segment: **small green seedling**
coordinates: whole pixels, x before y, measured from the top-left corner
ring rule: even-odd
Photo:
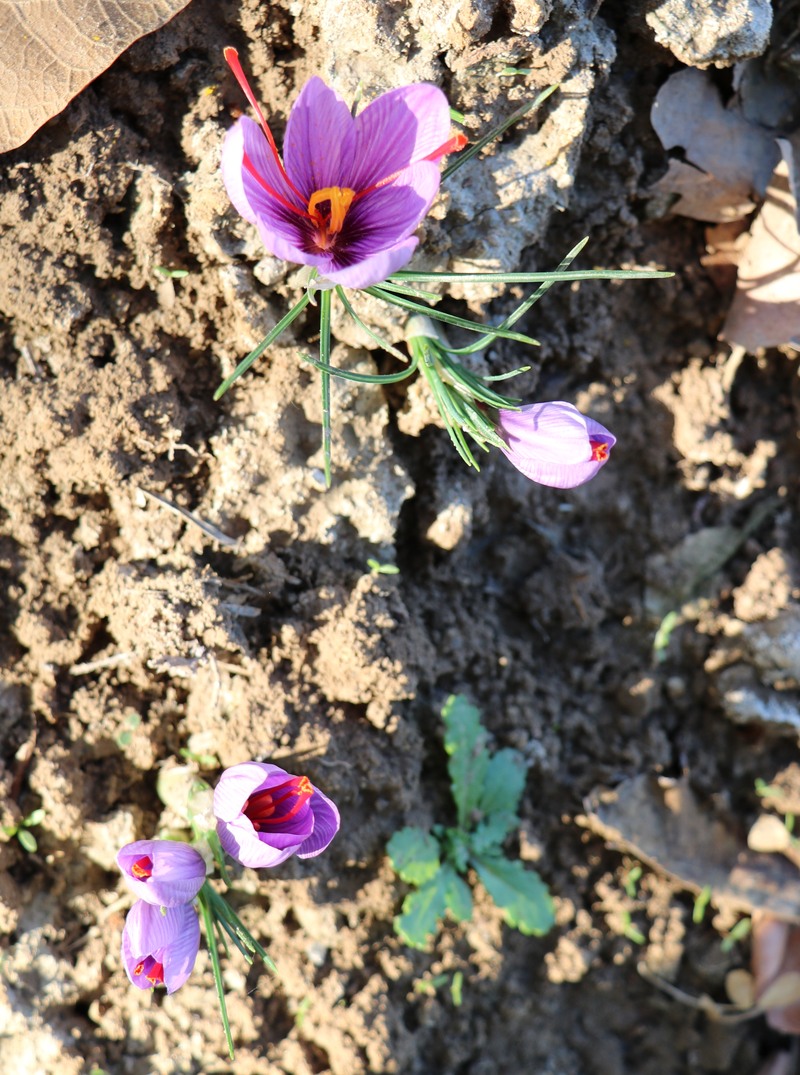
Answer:
[[[163,266],[155,266],[154,271],[165,279],[181,279],[187,277],[189,274],[188,270],[180,269],[174,269]]]
[[[502,844],[519,822],[517,810],[525,785],[526,765],[520,752],[507,748],[491,754],[487,747],[487,734],[480,722],[480,712],[462,696],[450,696],[442,711],[449,776],[458,819],[454,827],[435,825],[431,831],[409,826],[395,833],[386,847],[393,866],[403,881],[416,887],[404,900],[401,914],[394,918],[395,933],[409,946],[424,950],[447,911],[458,923],[472,918],[472,892],[462,875],[473,869],[491,897],[503,911],[507,924],[527,935],[542,935],[550,929],[554,920],[553,905],[546,886],[538,874],[519,861],[506,858]]]
[[[119,731],[115,739],[116,744],[120,749],[129,745],[132,741],[134,731],[141,725],[141,717],[138,713],[132,712],[125,717],[123,730]]]
[[[45,816],[45,809],[37,808],[28,815],[17,825],[5,826],[2,831],[10,839],[15,836],[25,851],[32,853],[36,852],[38,848],[38,842],[30,829],[41,824]]]
[[[721,950],[725,953],[730,952],[736,943],[745,938],[749,933],[752,926],[752,922],[750,918],[741,918],[734,926],[726,936],[721,940]]]
[[[387,563],[385,564],[381,563],[373,558],[368,558],[367,565],[373,574],[395,575],[399,574],[399,569],[396,565]]]
[[[696,897],[694,902],[692,916],[693,923],[698,925],[703,922],[707,908],[710,902],[712,894],[712,890],[710,885],[706,885]]]

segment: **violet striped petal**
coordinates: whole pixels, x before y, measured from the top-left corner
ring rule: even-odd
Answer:
[[[435,86],[427,84],[417,84],[399,88],[383,94],[369,104],[355,118],[355,130],[354,167],[346,184],[356,191],[361,191],[385,179],[434,152],[448,139],[450,132],[450,116],[448,102],[443,92]]]
[[[319,78],[315,76],[305,84],[291,110],[284,139],[284,161],[287,173],[308,201],[314,192],[331,187],[352,187],[353,156],[356,142],[353,118],[345,101]]]
[[[316,788],[310,803],[314,818],[314,828],[312,833],[303,843],[297,852],[298,858],[308,858],[316,856],[327,848],[340,828],[340,816],[337,808],[333,802]]]
[[[189,903],[164,910],[139,899],[129,911],[123,931],[121,950],[123,964],[131,982],[140,989],[149,989],[157,985],[164,985],[170,994],[186,982],[193,969],[200,943],[200,928],[197,914]]]
[[[409,262],[418,244],[418,239],[412,236],[388,249],[366,256],[344,268],[335,268],[325,271],[318,284],[321,288],[339,285],[348,288],[366,288],[384,281],[388,276],[402,268]]]

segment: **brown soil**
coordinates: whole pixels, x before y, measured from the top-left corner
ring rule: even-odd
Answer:
[[[448,22],[444,6],[194,0],[178,18],[134,47],[21,149],[5,156],[0,174],[0,582],[0,765],[6,826],[43,806],[37,853],[0,842],[0,1060],[7,1073],[384,1073],[655,1075],[733,1071],[753,1075],[778,1039],[758,1021],[724,1028],[664,995],[636,972],[642,959],[689,992],[724,1000],[724,973],[749,961],[746,942],[722,952],[723,917],[692,922],[693,897],[646,870],[632,899],[624,888],[632,863],[575,822],[591,789],[643,773],[688,774],[695,790],[747,826],[760,810],[754,780],[775,781],[796,755],[796,731],[729,719],[724,674],[734,662],[771,690],[755,647],[720,657],[736,624],[772,621],[796,600],[798,379],[792,353],[745,358],[730,386],[716,336],[729,301],[700,267],[702,226],[673,218],[651,219],[645,191],[665,163],[648,121],[650,102],[674,63],[616,6],[470,3]],[[574,87],[481,163],[460,170],[428,223],[423,263],[437,267],[500,256],[506,269],[552,267],[586,233],[592,241],[582,265],[674,268],[674,281],[555,287],[522,327],[543,341],[518,389],[527,399],[569,398],[615,431],[619,445],[597,481],[567,493],[531,485],[493,453],[479,474],[465,470],[419,391],[335,384],[334,486],[320,484],[318,385],[297,354],[313,345],[314,317],[300,321],[218,405],[212,391],[299,294],[294,274],[266,261],[251,230],[229,207],[217,175],[220,141],[242,100],[222,61],[223,45],[238,45],[278,136],[298,86],[317,71],[350,95],[361,77],[367,96],[407,80],[438,80],[475,130],[505,115],[533,90],[559,80]],[[232,956],[224,965],[237,1059],[228,1063],[206,952],[186,987],[167,998],[131,988],[117,954],[127,901],[113,860],[119,846],[176,824],[156,794],[156,776],[182,761],[181,748],[229,765],[255,756],[305,773],[341,806],[343,830],[324,856],[240,879],[242,913],[279,966],[277,978]],[[512,932],[479,889],[472,925],[445,925],[429,954],[405,949],[391,930],[404,893],[385,857],[386,840],[403,824],[448,819],[449,799],[438,709],[451,691],[472,697],[498,745],[521,749],[531,764],[518,847],[556,896],[558,926],[541,940]],[[670,592],[670,555],[689,535],[712,526],[740,526],[772,495],[775,504],[707,582],[693,613],[655,662],[652,645],[660,617],[697,592]],[[341,324],[336,363],[388,369],[385,358]],[[446,299],[453,312],[499,317],[512,303],[475,290]],[[166,499],[236,539],[226,545],[163,506]],[[493,373],[531,359],[500,344],[484,360]],[[464,973],[462,1005],[436,976]],[[366,312],[397,339],[400,313]],[[367,558],[398,564],[398,576],[371,575]],[[188,269],[185,279],[162,280],[155,266]],[[645,943],[624,936],[628,914]],[[509,62],[534,75],[500,76]]]

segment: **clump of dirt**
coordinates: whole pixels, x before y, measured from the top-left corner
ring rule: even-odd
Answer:
[[[43,808],[33,853],[12,837],[0,844],[0,930],[3,949],[1,1063],[9,1071],[170,1075],[228,1070],[208,957],[202,952],[190,982],[171,997],[131,989],[117,953],[128,900],[113,862],[118,847],[177,823],[156,793],[157,778],[183,756],[212,783],[219,768],[256,757],[305,773],[340,805],[343,829],[324,856],[237,879],[239,912],[279,966],[277,977],[232,957],[224,963],[237,1072],[491,1073],[501,1069],[607,1075],[756,1070],[769,1042],[760,1023],[714,1028],[636,974],[639,959],[689,990],[723,998],[724,971],[747,961],[741,944],[723,953],[712,917],[695,924],[691,899],[652,872],[630,894],[630,863],[574,822],[590,790],[651,772],[680,775],[747,824],[759,810],[754,780],[780,780],[790,769],[797,726],[733,704],[732,668],[767,706],[796,708],[798,397],[794,352],[747,357],[733,370],[715,340],[728,304],[700,264],[701,226],[652,216],[646,188],[667,166],[647,119],[654,94],[676,62],[621,5],[480,0],[465,4],[310,3],[193,0],[177,18],[129,51],[24,147],[6,156],[0,182],[0,623],[0,779],[5,827]],[[617,434],[613,459],[593,483],[567,493],[531,485],[495,452],[465,471],[417,382],[403,390],[334,381],[334,485],[324,489],[317,376],[299,354],[314,352],[315,317],[306,313],[217,405],[212,392],[299,296],[296,271],[268,256],[229,204],[217,172],[222,139],[243,101],[221,58],[225,45],[237,45],[279,141],[290,104],[307,76],[321,73],[347,97],[425,79],[441,83],[474,136],[551,83],[561,85],[543,109],[454,176],[425,224],[419,267],[546,269],[589,233],[588,265],[670,267],[675,280],[554,287],[519,328],[542,341],[533,358],[501,340],[482,356],[482,371],[493,375],[531,361],[517,388],[528,399],[570,399]],[[404,892],[385,859],[386,840],[402,825],[446,820],[451,808],[438,709],[451,691],[478,703],[496,744],[522,750],[531,766],[518,847],[552,888],[559,922],[549,938],[515,934],[480,888],[471,925],[445,924],[430,953],[406,950],[391,929]],[[664,563],[701,530],[738,536],[679,592],[664,587]],[[446,308],[498,320],[523,293],[478,285],[451,289]],[[333,364],[369,373],[388,368],[371,338],[343,327]],[[680,624],[654,652],[653,581],[679,603]],[[365,303],[362,315],[394,341],[402,337],[402,317]],[[367,560],[397,566],[397,575],[376,575]]]

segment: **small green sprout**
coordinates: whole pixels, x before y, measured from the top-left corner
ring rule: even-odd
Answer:
[[[4,826],[3,831],[8,839],[15,837],[26,852],[33,853],[38,850],[38,842],[30,829],[41,824],[45,816],[45,809],[37,808],[20,821],[18,825]]]
[[[196,753],[191,751],[187,748],[180,748],[178,752],[181,757],[185,760],[196,765],[200,770],[209,770],[221,768],[221,762],[214,753]]]
[[[730,952],[736,943],[745,938],[749,933],[752,926],[751,918],[742,918],[721,941],[721,950],[725,953]]]
[[[646,938],[638,928],[632,923],[630,912],[624,910],[621,914],[622,924],[623,925],[622,934],[625,938],[638,945],[644,945],[646,942]]]
[[[181,279],[187,277],[189,274],[188,270],[182,269],[174,269],[162,266],[155,266],[154,271],[164,278],[167,279]]]
[[[373,574],[394,575],[399,574],[399,569],[396,565],[387,563],[383,564],[373,558],[368,558],[367,565]]]
[[[480,722],[480,712],[462,696],[450,696],[442,711],[451,788],[457,814],[455,827],[436,826],[430,831],[408,826],[394,834],[386,848],[394,868],[402,880],[416,888],[404,900],[401,914],[394,918],[395,933],[409,946],[425,950],[429,936],[436,933],[441,919],[448,913],[459,923],[472,918],[472,891],[462,876],[472,868],[496,904],[503,909],[507,924],[527,935],[542,935],[550,929],[554,920],[553,902],[541,877],[518,860],[508,859],[503,852],[503,842],[520,821],[516,812],[525,787],[526,765],[520,751],[504,749],[491,754],[487,748],[487,734]]]
[[[125,719],[124,723],[125,727],[116,736],[115,741],[118,747],[122,748],[129,745],[132,740],[134,731],[141,723],[141,717],[138,713],[132,712]]]
[[[460,1007],[463,999],[463,973],[459,970],[454,974],[451,986],[451,996],[454,1007]]]
[[[763,798],[773,798],[780,797],[782,793],[780,788],[774,785],[769,784],[761,778],[756,778],[755,783],[755,790],[757,795]]]
[[[627,896],[631,899],[635,899],[637,895],[637,889],[638,883],[642,876],[643,870],[639,864],[630,869],[624,879],[623,884]]]
[[[698,925],[702,923],[712,895],[712,890],[710,885],[706,885],[697,896],[694,902],[692,916],[692,920],[694,924]]]

